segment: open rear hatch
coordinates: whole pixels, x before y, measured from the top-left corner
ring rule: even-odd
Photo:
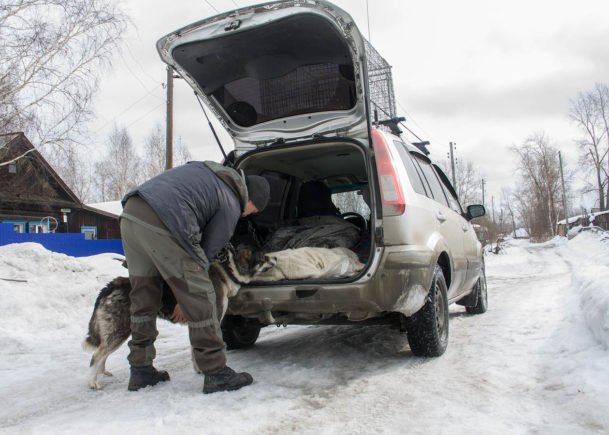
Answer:
[[[353,20],[346,12],[326,2],[282,1],[243,8],[200,21],[173,32],[158,41],[157,48],[163,61],[175,69],[207,104],[233,137],[237,153],[247,151],[259,146],[276,142],[312,137],[316,135],[366,138],[368,130],[365,43]]]

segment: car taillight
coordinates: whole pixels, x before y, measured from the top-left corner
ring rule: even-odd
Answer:
[[[372,130],[372,140],[375,153],[377,170],[378,171],[381,194],[383,216],[397,216],[403,214],[405,210],[405,201],[399,183],[392,155],[384,135],[378,130]]]

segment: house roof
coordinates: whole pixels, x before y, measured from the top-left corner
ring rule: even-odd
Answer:
[[[31,159],[33,159],[43,168],[47,175],[47,179],[56,185],[55,189],[62,193],[65,198],[76,204],[82,204],[80,200],[77,196],[68,186],[41,154],[27,138],[23,132],[19,132],[0,135],[0,163],[16,161],[27,156]]]
[[[590,222],[593,222],[595,217],[602,215],[609,214],[609,210],[605,210],[605,211],[592,212],[588,214],[584,215],[580,215],[569,217],[568,220],[569,223],[573,223],[577,221],[578,219],[585,218],[585,217],[589,218]],[[563,220],[558,221],[557,224],[561,224],[563,225],[567,222],[564,218]]]
[[[121,201],[111,201],[107,202],[95,203],[85,205],[84,208],[103,214],[107,216],[118,218],[122,212],[122,206]]]
[[[6,134],[0,135],[0,148],[4,147],[6,145],[12,140],[16,137],[18,137],[18,134],[16,133],[8,133],[10,134]]]

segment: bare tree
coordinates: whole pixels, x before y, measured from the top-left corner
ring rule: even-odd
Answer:
[[[595,191],[598,196],[599,209],[603,210],[607,208],[609,196],[609,175],[608,171],[609,163],[609,87],[597,83],[592,91],[579,93],[577,97],[570,102],[569,113],[570,119],[579,127],[583,134],[583,138],[577,141],[581,151],[580,162],[584,167],[593,172],[595,181],[586,188],[585,192]],[[605,188],[607,188],[607,196],[605,196]],[[606,158],[608,166],[604,164]]]
[[[184,164],[193,159],[188,148],[183,142],[181,137],[178,137],[178,140],[174,148],[174,161],[176,166]]]
[[[606,187],[607,189],[605,209],[609,209],[609,87],[606,85],[597,83],[595,86],[595,90],[597,99],[597,107],[600,114],[603,125],[605,140],[606,140],[607,148],[606,152],[604,153],[607,159],[607,166],[603,165],[603,169]]]
[[[95,165],[95,173],[96,185],[101,202],[102,201],[120,200],[127,192],[135,187],[141,180],[141,176],[140,172],[141,162],[131,138],[126,129],[115,126],[109,137],[106,157]]]
[[[523,183],[516,187],[512,197],[513,201],[513,208],[514,212],[519,218],[519,220],[529,235],[533,234],[532,229],[534,225],[534,206],[535,200],[528,185]]]
[[[92,199],[93,191],[93,186],[91,174],[91,165],[87,159],[82,153],[80,148],[70,147],[65,150],[63,161],[52,163],[54,169],[61,173],[62,178],[83,203],[87,203]]]
[[[51,154],[56,156],[69,146],[79,142],[86,121],[90,119],[92,98],[98,87],[98,77],[103,67],[108,65],[112,53],[116,48],[127,24],[127,19],[111,0],[0,0],[0,105],[0,132],[24,131],[36,146],[51,145],[55,148]]]
[[[517,193],[520,203],[518,207],[522,220],[529,223],[530,235],[542,240],[555,235],[556,224],[558,217],[558,204],[560,204],[560,173],[557,150],[549,144],[549,140],[545,133],[541,132],[532,135],[526,139],[522,145],[513,148],[520,160],[520,174],[521,182]]]
[[[161,173],[165,170],[166,154],[166,146],[165,135],[159,123],[157,123],[149,135],[145,138],[144,151],[144,155],[142,161],[143,166],[142,171],[145,179],[151,178]]]
[[[162,128],[160,123],[157,123],[149,135],[145,138],[144,151],[144,155],[142,161],[143,166],[142,171],[145,179],[149,179],[163,172],[166,166],[166,136]],[[174,145],[174,167],[185,163],[191,159],[190,153],[179,137],[179,139]]]
[[[458,196],[460,203],[464,206],[479,203],[481,203],[481,183],[482,177],[476,169],[471,161],[460,159],[455,163],[455,177],[456,185],[453,186]],[[446,174],[449,174],[451,169],[447,161],[443,165],[443,169]]]
[[[502,210],[505,210],[505,219],[502,220],[503,227],[502,230],[506,233],[513,233],[516,238],[517,225],[516,220],[516,204],[517,200],[516,195],[513,194],[511,190],[507,188],[503,188],[501,192],[501,206]]]

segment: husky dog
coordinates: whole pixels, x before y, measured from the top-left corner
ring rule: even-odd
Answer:
[[[117,277],[106,285],[98,295],[90,321],[88,335],[83,343],[83,349],[94,352],[90,364],[90,371],[88,381],[90,388],[100,390],[101,386],[97,379],[101,373],[111,376],[105,369],[105,364],[108,356],[121,346],[130,336],[130,303],[129,294],[131,287],[129,278]],[[276,257],[266,255],[261,251],[257,251],[247,246],[240,246],[235,249],[230,244],[210,266],[209,274],[217,296],[217,302],[221,301],[222,311],[220,322],[226,311],[229,297],[235,296],[241,285],[249,282],[254,279],[256,275],[272,268],[277,261]],[[163,282],[162,305],[157,316],[173,322],[172,317],[177,302],[168,285]]]
[[[277,258],[276,266],[258,274],[254,280],[261,282],[270,282],[283,280],[306,279],[336,278],[352,276],[361,271],[364,267],[354,252],[349,249],[341,247],[330,248],[316,247],[301,247],[268,253],[269,256]]]

